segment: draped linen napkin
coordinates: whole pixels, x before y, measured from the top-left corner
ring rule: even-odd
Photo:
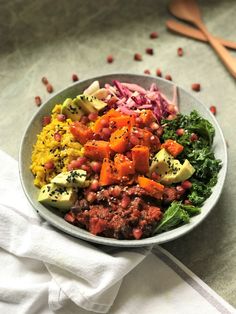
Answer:
[[[64,313],[105,313],[155,313],[190,313],[208,313],[233,313],[234,309],[197,278],[196,278],[168,253],[158,247],[154,248],[149,247],[134,249],[115,248],[93,245],[60,232],[39,217],[27,200],[22,190],[19,180],[17,162],[6,154],[0,151],[0,249],[0,313]]]
[[[123,249],[107,247],[97,247],[86,242],[62,233],[52,227],[38,216],[26,198],[20,184],[18,173],[18,166],[16,161],[4,153],[0,151],[0,164],[3,165],[0,170],[0,229],[1,233],[0,242],[0,246],[5,250],[17,256],[42,261],[51,276],[52,280],[49,291],[49,305],[51,309],[55,310],[61,307],[65,299],[69,298],[76,304],[88,310],[93,310],[99,312],[106,312],[113,303],[118,291],[123,277],[141,262],[149,252],[150,248],[130,249]]]

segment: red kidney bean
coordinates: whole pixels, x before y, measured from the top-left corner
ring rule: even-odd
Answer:
[[[53,87],[49,82],[46,86],[47,91],[48,93],[52,93],[53,91]]]
[[[178,56],[182,57],[183,55],[183,50],[180,46],[177,50],[177,52]]]
[[[72,81],[75,82],[79,80],[78,76],[76,75],[78,74],[73,74],[72,77]]]
[[[190,181],[186,180],[187,181],[183,181],[181,184],[181,186],[185,189],[190,189],[192,187],[192,183]]]
[[[193,142],[198,140],[198,138],[197,134],[193,133],[192,133],[190,137],[190,141]]]
[[[216,111],[216,106],[212,105],[211,107],[210,105],[210,110],[214,116],[215,114],[216,116],[217,109]]]
[[[98,180],[94,180],[96,179],[92,180],[91,184],[90,185],[90,189],[94,191],[97,191],[99,188],[99,184]]]
[[[42,77],[42,79],[41,79],[43,84],[46,85],[49,83],[47,78],[46,77]]]
[[[77,169],[81,167],[81,165],[80,161],[76,160],[72,160],[70,163],[70,167],[74,169]]]
[[[172,104],[168,104],[167,109],[170,113],[175,113],[176,111],[175,110],[175,106]]]
[[[119,197],[121,193],[121,188],[117,185],[113,187],[111,191],[112,196],[117,197]]]
[[[89,174],[91,171],[91,167],[88,165],[84,164],[80,166],[80,169],[84,170]]]
[[[92,161],[90,164],[92,171],[96,173],[99,173],[101,169],[102,163],[97,161]]]
[[[111,63],[115,60],[114,59],[112,55],[108,55],[107,58],[107,63]]]
[[[198,92],[201,90],[201,86],[200,83],[193,83],[191,86],[192,90]]]
[[[150,137],[150,143],[152,144],[156,144],[157,138],[157,137],[153,135],[151,136]]]
[[[143,233],[141,229],[135,228],[133,230],[133,235],[136,240],[139,240],[142,236]]]
[[[172,114],[171,114],[165,119],[170,120],[171,120],[175,119],[176,115]]]
[[[91,113],[88,115],[88,119],[91,121],[96,121],[98,117],[98,114],[96,113]]]
[[[158,123],[154,122],[153,121],[150,125],[151,130],[154,131],[158,129],[159,127]]]
[[[105,127],[101,130],[102,139],[103,137],[104,140],[108,140],[110,138],[111,134],[111,130],[109,128]]]
[[[162,77],[162,73],[160,69],[158,68],[156,71],[156,76]]]
[[[183,128],[180,128],[176,130],[176,134],[179,136],[180,136],[184,135],[185,131]]]
[[[50,170],[54,169],[55,167],[54,163],[51,161],[49,161],[45,163],[44,166],[45,169]]]
[[[139,53],[135,53],[134,56],[134,60],[137,61],[142,61],[142,55]]]
[[[181,195],[185,193],[185,189],[180,185],[179,185],[177,186],[176,187],[176,191]]]
[[[84,164],[86,164],[87,160],[87,158],[83,156],[81,156],[77,157],[76,161],[77,159],[77,165],[78,163],[79,167],[83,165]]]
[[[94,133],[93,135],[93,139],[96,140],[101,140],[101,138],[100,134]]]
[[[67,117],[66,115],[62,114],[58,114],[57,116],[57,120],[61,122],[62,122],[66,121]]]
[[[39,96],[35,96],[35,103],[38,107],[42,104],[41,97]]]
[[[139,145],[140,142],[137,136],[133,134],[131,134],[130,137],[130,141],[134,146]]]
[[[149,37],[152,39],[155,39],[159,37],[157,36],[159,36],[157,32],[151,32]]]
[[[73,166],[71,164],[71,163],[67,165],[67,170],[70,171],[74,170]]]
[[[44,116],[42,119],[42,125],[43,127],[51,123],[51,116]]]
[[[152,55],[154,54],[153,48],[146,48],[146,50],[145,50],[147,54]]]
[[[109,122],[105,119],[101,119],[101,121],[100,122],[103,127],[108,127],[109,126]]]
[[[146,69],[145,71],[144,69],[144,74],[148,75],[152,75],[151,74],[150,70]]]
[[[165,77],[166,80],[168,80],[172,81],[172,79],[171,75],[167,74]]]
[[[60,133],[59,132],[55,132],[57,133],[54,133],[54,139],[59,142],[60,142],[62,137]]]

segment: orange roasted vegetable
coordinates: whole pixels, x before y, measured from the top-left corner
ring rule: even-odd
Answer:
[[[157,182],[147,178],[139,176],[138,178],[138,182],[140,186],[141,187],[145,190],[152,196],[158,199],[162,199],[162,197],[164,189],[164,185],[161,184]]]
[[[118,128],[124,127],[128,127],[129,129],[133,126],[135,125],[135,117],[132,115],[122,115],[120,116],[111,118],[110,121],[110,128],[113,130],[120,129]]]
[[[111,109],[105,114],[99,117],[95,122],[93,127],[93,131],[96,133],[99,133],[102,129],[104,126],[108,127],[111,120],[116,117],[120,117],[121,115],[122,114],[114,109]]]
[[[135,173],[134,165],[133,161],[132,161],[126,156],[122,154],[116,154],[115,158],[114,159],[114,164],[117,171],[118,179],[120,180],[125,177],[127,177]]]
[[[100,175],[99,182],[100,186],[111,185],[117,183],[117,173],[114,164],[114,162],[107,158],[104,158],[103,161],[101,170]]]
[[[155,115],[154,115],[152,110],[143,110],[140,115],[141,120],[142,118],[142,123],[146,126],[150,126],[151,123],[156,121],[156,119]]]
[[[132,158],[134,165],[135,170],[140,173],[144,173],[142,174],[148,173],[149,169],[149,149],[147,146],[137,145],[136,146],[132,148],[131,152],[132,154]]]
[[[126,151],[128,146],[129,139],[129,135],[128,128],[126,127],[121,127],[123,128],[119,129],[112,133],[111,137],[110,138],[110,146],[113,151],[120,153],[122,153]]]
[[[166,149],[171,155],[175,157],[181,153],[183,150],[184,148],[185,147],[175,141],[170,139],[166,140],[161,146],[161,147]]]
[[[82,144],[84,144],[89,140],[92,138],[93,134],[92,130],[85,125],[80,122],[76,121],[77,122],[73,122],[70,126],[70,131],[75,138]]]
[[[101,161],[105,158],[109,158],[111,153],[111,148],[110,150],[109,142],[103,141],[97,140],[99,141],[93,140],[92,141],[88,141],[84,146],[84,156],[89,158],[93,160],[101,160]]]

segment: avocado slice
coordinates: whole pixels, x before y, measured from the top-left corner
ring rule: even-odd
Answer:
[[[176,183],[184,181],[188,179],[192,176],[195,171],[194,167],[190,164],[190,162],[186,159],[183,164],[182,166],[180,163],[180,168],[177,167],[179,167],[179,165],[175,168],[176,170],[173,170],[162,176],[160,181],[161,183],[169,185],[169,184]],[[179,170],[177,170],[178,168]]]
[[[157,173],[161,176],[160,182],[169,185],[173,183],[176,183],[184,181],[191,177],[195,170],[188,160],[186,159],[182,165],[178,159],[176,159],[163,148],[156,154],[152,161],[149,172],[150,174],[155,171]]]
[[[89,181],[86,181],[87,172],[81,169],[77,169],[79,170],[74,170],[66,172],[63,172],[54,177],[51,181],[51,182],[60,186],[69,187],[77,187],[81,188],[85,187],[89,185]]]
[[[155,171],[156,172],[161,175],[163,175],[170,171],[170,166],[173,162],[174,161],[174,157],[170,154],[167,152],[165,148],[162,148],[155,156],[152,161],[150,168],[150,174]]]
[[[82,95],[78,95],[77,98],[79,106],[87,113],[96,113],[101,110],[105,108],[108,105],[103,101],[96,98],[96,97],[83,94]]]
[[[77,198],[77,189],[76,189],[72,187],[62,187],[52,183],[45,185],[41,188],[38,198],[38,201],[46,205],[47,205],[58,208],[59,209],[63,212],[67,212],[74,204]]]
[[[71,98],[67,98],[62,104],[61,113],[65,115],[73,121],[79,121],[82,115],[84,115],[84,113],[80,106],[79,106],[78,102],[76,98],[72,100]]]

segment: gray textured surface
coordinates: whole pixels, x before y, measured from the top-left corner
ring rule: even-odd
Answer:
[[[167,32],[164,23],[169,16],[166,9],[167,1],[142,0],[128,1],[123,0],[75,1],[63,0],[59,2],[43,0],[39,2],[13,0],[15,1],[0,1],[0,103],[2,116],[0,120],[0,147],[14,157],[18,157],[19,144],[25,127],[31,117],[37,110],[34,104],[34,96],[38,94],[47,99],[48,95],[40,81],[41,77],[45,75],[49,78],[56,91],[70,84],[71,74],[75,72],[82,78],[119,71],[142,74],[144,69],[150,69],[154,75],[155,68],[160,67],[165,74],[170,73],[176,82],[188,90],[192,82],[201,82],[203,91],[195,95],[208,105],[215,104],[218,110],[217,118],[229,144],[229,171],[223,194],[214,210],[204,223],[190,234],[164,246],[225,299],[236,307],[236,205],[236,192],[234,174],[236,163],[235,122],[236,116],[235,112],[236,94],[235,81],[224,68],[209,46]],[[235,1],[212,1],[200,1],[204,18],[210,31],[217,35],[236,41]],[[134,52],[142,52],[143,62],[132,61]],[[160,37],[155,40],[149,40],[150,31],[159,31]],[[144,51],[146,47],[154,47],[155,56],[145,55]],[[111,53],[116,58],[113,64],[106,64],[106,56]],[[176,53],[177,47],[183,47],[185,54],[180,59]]]

